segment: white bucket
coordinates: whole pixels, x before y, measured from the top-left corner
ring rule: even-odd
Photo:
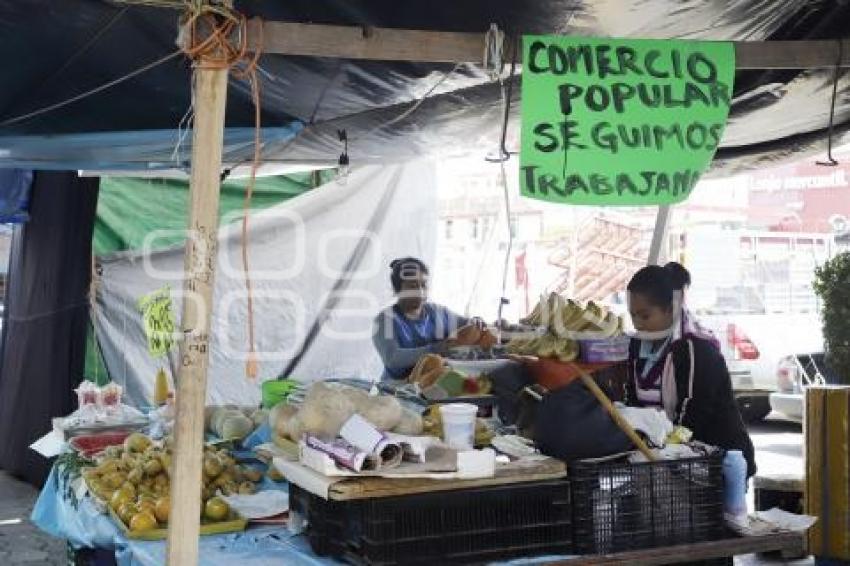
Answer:
[[[473,450],[476,419],[478,408],[476,405],[468,403],[451,403],[440,406],[443,426],[443,434],[445,442],[452,448],[459,450]]]

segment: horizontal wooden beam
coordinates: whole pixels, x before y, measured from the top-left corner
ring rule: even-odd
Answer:
[[[686,563],[730,557],[745,554],[780,551],[795,555],[802,553],[804,535],[796,532],[783,532],[772,534],[744,536],[706,542],[692,543],[599,555],[585,555],[578,558],[552,562],[549,566],[576,566],[583,565],[605,566],[620,565],[635,566]]]
[[[806,41],[772,41],[750,42],[735,42],[736,54],[736,69],[799,69],[832,68],[838,63],[839,47],[839,40],[810,40]],[[842,39],[842,59],[839,66],[846,68],[850,66],[850,40]]]
[[[366,60],[403,61],[430,63],[482,63],[485,33],[472,33],[429,31],[264,21],[254,19],[248,22],[248,46],[253,51],[259,47],[264,53],[298,56],[306,56]],[[741,69],[793,69],[830,68],[836,64],[838,56],[838,40],[772,41],[734,42],[736,51],[736,68]],[[850,39],[843,40],[843,55],[842,67],[850,67]]]
[[[484,50],[484,33],[438,32],[382,28],[291,23],[251,20],[248,24],[248,45],[253,51],[262,42],[261,48],[264,53],[349,59],[441,63],[482,62]],[[258,28],[261,24],[263,29],[261,40]]]

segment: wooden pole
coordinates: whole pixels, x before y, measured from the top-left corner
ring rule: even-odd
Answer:
[[[217,246],[220,176],[228,70],[197,68],[194,72],[194,107],[195,111],[190,186],[189,234],[185,254],[185,274],[182,322],[183,340],[180,353],[181,360],[176,387],[175,445],[171,473],[171,508],[168,536],[167,558],[169,566],[190,566],[198,563],[198,546],[201,504],[202,459],[204,435],[204,419],[212,298]]]
[[[607,396],[596,383],[590,374],[576,364],[571,364],[578,373],[583,383],[587,387],[609,414],[612,419],[649,461],[656,461],[657,457],[651,452],[646,444],[624,417],[620,413]]]

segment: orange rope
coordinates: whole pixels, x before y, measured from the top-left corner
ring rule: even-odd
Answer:
[[[249,244],[248,233],[250,209],[257,171],[261,160],[261,105],[257,66],[263,47],[262,25],[258,26],[260,33],[258,44],[252,56],[248,56],[247,41],[247,20],[243,14],[206,6],[199,11],[193,12],[185,19],[184,28],[189,31],[189,40],[183,50],[194,62],[199,69],[231,69],[235,77],[247,80],[250,85],[255,114],[254,152],[250,175],[245,194],[241,236],[241,256],[247,294],[248,334],[249,350],[246,366],[246,375],[253,380],[259,374],[256,356],[252,284],[250,274],[248,248]],[[207,33],[202,39],[199,28],[202,24]],[[231,39],[234,33],[238,34],[238,40],[234,43]]]

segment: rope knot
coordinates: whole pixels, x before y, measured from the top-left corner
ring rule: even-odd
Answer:
[[[245,16],[228,6],[209,4],[199,6],[191,5],[182,18],[179,42],[182,50],[199,68],[212,69],[230,68],[239,78],[248,78],[255,70],[262,49],[258,47],[253,54],[249,54],[247,20]],[[262,32],[262,24],[256,28]],[[262,36],[259,43],[262,45]]]

